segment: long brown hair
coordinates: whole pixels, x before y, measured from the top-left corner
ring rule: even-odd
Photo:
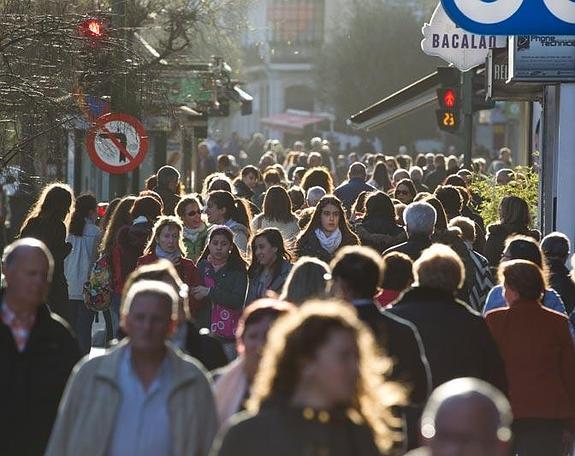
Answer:
[[[32,220],[40,218],[52,223],[61,222],[68,228],[70,218],[74,203],[74,196],[71,187],[66,184],[57,182],[49,185],[44,188],[37,200],[29,212],[21,227],[20,234],[24,231]]]
[[[304,231],[300,233],[298,240],[311,235],[315,235],[314,230],[319,227],[321,227],[321,213],[326,206],[330,204],[336,207],[340,213],[338,226],[342,234],[342,241],[341,246],[348,245],[359,245],[360,241],[356,234],[353,233],[351,229],[341,202],[338,198],[332,195],[325,195],[320,200],[314,211],[311,219]]]
[[[231,247],[231,252],[227,263],[236,268],[247,270],[247,264],[234,241],[234,235],[231,229],[223,225],[215,225],[210,229],[208,239],[201,257],[197,260],[199,264],[202,260],[207,260],[209,255],[209,244],[216,235],[222,235],[226,237],[230,243]]]
[[[391,429],[398,424],[392,415],[391,408],[405,402],[405,391],[398,385],[386,381],[386,374],[392,366],[391,360],[379,352],[371,332],[358,318],[351,306],[333,301],[317,301],[308,303],[297,310],[279,319],[271,329],[247,407],[251,411],[256,413],[267,399],[291,400],[301,378],[304,361],[313,358],[335,330],[344,330],[352,334],[356,342],[359,355],[359,373],[355,396],[348,406],[348,415],[353,421],[366,424],[373,430],[375,440],[382,453],[390,450],[394,442],[401,438]]]
[[[269,188],[266,192],[263,204],[263,216],[270,221],[276,221],[284,223],[289,223],[297,220],[295,215],[292,211],[292,203],[287,191],[282,187],[278,185]]]
[[[124,226],[132,222],[131,210],[136,198],[135,196],[126,196],[118,203],[112,214],[99,247],[99,255],[111,255],[119,230]]]
[[[282,234],[277,228],[267,228],[257,232],[252,238],[250,243],[251,249],[251,262],[248,271],[249,277],[254,278],[262,271],[262,266],[259,264],[255,255],[255,241],[260,237],[264,237],[272,247],[277,248],[276,260],[272,266],[272,277],[271,282],[273,282],[280,273],[282,260],[292,263],[292,256],[285,244]]]

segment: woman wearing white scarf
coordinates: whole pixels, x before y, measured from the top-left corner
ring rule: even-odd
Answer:
[[[174,265],[182,281],[190,288],[197,286],[201,284],[201,278],[198,270],[193,261],[188,259],[183,256],[185,249],[183,242],[183,226],[181,221],[175,216],[161,216],[153,227],[153,231],[149,242],[144,251],[144,255],[139,258],[137,264],[138,266],[154,263],[160,259],[167,259]],[[189,302],[190,312],[193,318],[195,313],[201,304],[190,295]]]
[[[244,408],[244,402],[248,398],[251,384],[256,375],[268,331],[275,320],[280,316],[295,309],[292,305],[273,299],[263,299],[255,302],[244,310],[236,332],[236,341],[239,357],[227,366],[215,373],[214,395],[220,426],[224,425],[230,417]]]
[[[347,220],[345,212],[339,199],[332,195],[325,195],[320,201],[315,209],[311,220],[306,228],[300,235],[297,240],[297,253],[298,257],[309,256],[317,258],[327,263],[329,263],[339,249],[344,246],[361,244],[358,237],[352,232]]]

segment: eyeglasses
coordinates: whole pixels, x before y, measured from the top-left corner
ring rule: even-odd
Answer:
[[[196,215],[197,214],[201,214],[202,211],[200,210],[193,210],[186,213],[186,215],[190,217],[192,217]]]

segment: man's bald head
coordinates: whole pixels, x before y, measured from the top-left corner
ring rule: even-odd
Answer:
[[[350,179],[353,178],[361,178],[365,180],[367,176],[367,173],[366,168],[364,164],[359,162],[354,162],[356,163],[351,164],[348,171],[348,176]]]
[[[511,428],[512,419],[511,408],[505,396],[494,387],[480,380],[471,378],[461,378],[446,383],[437,388],[432,394],[424,411],[421,423],[421,433],[431,451],[431,456],[442,456],[452,454],[455,448],[459,451],[455,453],[461,455],[496,456],[506,454],[511,436]]]
[[[43,242],[34,238],[22,238],[10,244],[4,249],[2,261],[4,270],[12,268],[21,260],[30,261],[31,259],[39,254],[44,257],[48,265],[48,278],[51,283],[54,267],[54,260],[50,251]]]

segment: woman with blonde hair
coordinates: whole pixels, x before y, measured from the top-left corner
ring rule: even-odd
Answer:
[[[75,324],[69,303],[68,286],[64,270],[64,261],[70,252],[72,247],[70,243],[66,242],[67,234],[74,203],[74,195],[70,186],[62,183],[54,183],[45,187],[23,223],[20,233],[18,238],[32,237],[45,243],[54,258],[54,270],[50,290],[47,298],[47,302],[51,310],[59,315],[73,325]]]
[[[144,255],[139,258],[137,262],[137,266],[152,264],[156,262],[160,259],[165,259],[169,261],[173,264],[181,279],[190,289],[201,284],[201,278],[198,270],[193,261],[185,258],[185,247],[183,237],[183,225],[179,218],[175,216],[161,216],[154,225],[150,239],[144,251]],[[193,317],[199,306],[199,302],[191,297],[189,303],[189,309]]]
[[[213,453],[220,456],[249,455],[254,456],[276,454],[296,455],[317,454],[366,456],[386,454],[400,437],[391,428],[397,424],[390,409],[404,401],[404,392],[402,388],[385,380],[385,374],[392,362],[377,352],[373,337],[367,327],[360,322],[353,309],[341,303],[319,301],[307,304],[298,310],[279,319],[271,329],[247,407],[249,412],[241,417],[214,446]]]

